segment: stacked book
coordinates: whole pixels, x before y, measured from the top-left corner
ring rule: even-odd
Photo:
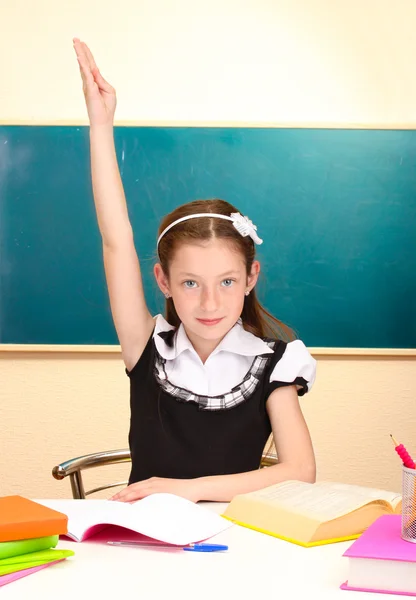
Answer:
[[[375,521],[350,547],[344,554],[349,560],[349,571],[348,580],[342,585],[341,589],[357,591],[375,592],[389,594],[416,596],[416,544],[403,539],[401,535],[402,525],[400,515],[384,515]]]
[[[31,574],[63,560],[74,554],[71,550],[56,549],[60,535],[67,534],[67,516],[59,512],[20,496],[10,496],[0,497],[0,587],[6,584]]]

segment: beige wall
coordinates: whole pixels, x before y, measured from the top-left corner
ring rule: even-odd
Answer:
[[[416,75],[414,71],[416,6],[412,0],[366,0],[286,0],[219,1],[165,0],[74,0],[67,2],[14,0],[2,9],[0,48],[2,58],[0,117],[1,122],[86,122],[76,62],[72,54],[71,39],[76,34],[90,42],[105,76],[116,86],[119,95],[118,120],[140,122],[233,123],[237,122],[309,125],[415,126],[416,120]],[[4,348],[0,353],[0,494],[19,493],[34,497],[58,497],[70,494],[68,482],[57,482],[49,475],[53,465],[63,459],[93,451],[127,446],[128,382],[118,353],[11,352]],[[388,435],[391,431],[416,451],[416,422],[415,399],[416,362],[414,357],[328,356],[317,353],[318,376],[314,391],[301,402],[315,443],[319,477],[396,489],[400,489],[400,468]],[[87,478],[95,485],[96,476]]]
[[[51,468],[60,461],[89,452],[126,447],[129,420],[128,405],[128,381],[118,354],[79,354],[0,353],[0,378],[2,385],[0,392],[1,449],[0,456],[0,494],[19,493],[34,497],[64,497],[70,493],[68,481],[56,482],[51,475]],[[389,437],[391,431],[416,449],[415,430],[415,360],[403,358],[365,358],[353,357],[335,358],[318,356],[318,378],[313,391],[302,399],[302,406],[312,434],[318,463],[318,477],[400,490],[400,466]],[[127,477],[128,469],[111,466],[105,474],[113,482]],[[93,487],[105,480],[89,471],[87,480]]]
[[[72,53],[72,36],[82,37],[90,43],[105,76],[113,83],[119,94],[118,119],[138,121],[230,121],[315,123],[416,124],[416,77],[415,73],[416,39],[414,32],[416,8],[413,0],[223,0],[74,0],[69,2],[15,0],[2,3],[0,51],[2,65],[0,119],[86,122],[77,66]]]

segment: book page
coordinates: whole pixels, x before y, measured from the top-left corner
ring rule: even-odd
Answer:
[[[86,531],[96,525],[114,525],[126,528],[136,532],[163,542],[180,545],[198,542],[211,537],[231,527],[232,523],[206,508],[183,498],[170,494],[159,494],[151,495],[132,504],[115,501],[105,500],[39,500],[38,502],[68,515],[68,532],[78,541],[82,540]]]
[[[103,499],[76,500],[68,499],[56,499],[51,500],[36,500],[40,503],[64,514],[68,515],[68,536],[78,541],[83,540],[83,535],[89,528],[99,524],[112,524],[113,518],[122,519],[128,505],[118,502],[113,502]],[[108,509],[108,504],[114,504],[110,513]]]
[[[297,513],[323,522],[337,518],[349,513],[374,500],[374,498],[355,493],[347,489],[333,489],[330,485],[324,486],[296,481],[287,481],[247,495],[254,499],[261,500],[286,509],[293,513]]]
[[[320,482],[315,484],[316,486],[337,491],[346,491],[354,494],[358,497],[363,496],[370,501],[373,500],[384,500],[388,502],[395,508],[403,498],[400,493],[380,489],[355,485],[349,484],[329,482]]]
[[[231,527],[232,523],[207,508],[175,495],[166,493],[158,493],[149,496],[130,506],[130,525],[134,526],[135,530],[145,535],[171,544],[184,545],[205,540]]]

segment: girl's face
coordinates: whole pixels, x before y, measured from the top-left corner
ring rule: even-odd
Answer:
[[[233,245],[223,240],[214,239],[207,242],[196,244],[182,244],[177,250],[171,263],[168,280],[164,275],[160,265],[155,266],[155,275],[162,292],[169,292],[172,297],[176,311],[192,343],[199,346],[203,339],[215,346],[235,324],[242,312],[246,290],[255,286],[260,269],[258,261],[253,262],[251,273],[248,278],[243,255],[235,249]]]

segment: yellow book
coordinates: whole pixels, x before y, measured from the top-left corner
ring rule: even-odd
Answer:
[[[367,487],[331,482],[321,482],[312,484],[298,481],[286,481],[254,492],[238,495],[230,502],[223,516],[237,524],[307,547],[348,540],[355,539],[381,515],[401,512],[402,497],[396,493]]]

